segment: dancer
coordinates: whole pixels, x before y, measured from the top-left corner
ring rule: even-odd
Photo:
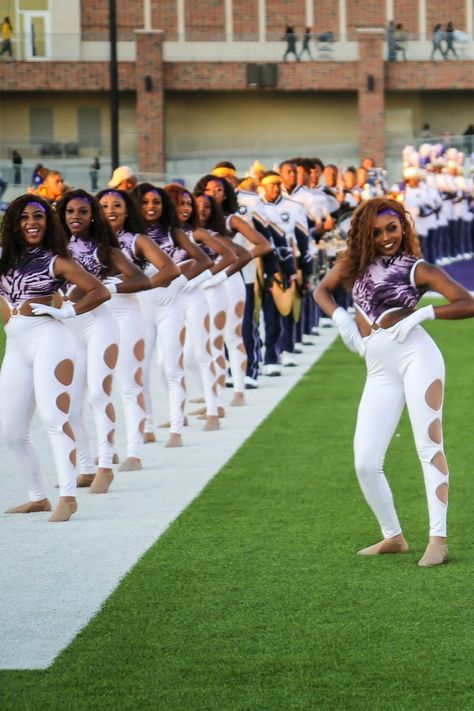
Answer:
[[[185,320],[184,316],[185,300],[179,290],[171,304],[164,304],[156,289],[140,295],[145,322],[145,358],[143,362],[143,380],[146,410],[144,437],[145,443],[156,441],[153,427],[152,404],[150,392],[150,378],[151,358],[156,343],[158,347],[158,357],[163,369],[169,390],[170,414],[170,434],[166,447],[182,447],[182,429],[185,422],[184,414],[185,396],[184,365],[183,349],[185,336]],[[137,200],[150,237],[177,265],[182,275],[175,280],[178,288],[183,288],[194,279],[205,279],[212,276],[208,269],[212,264],[210,259],[179,227],[179,223],[174,206],[166,191],[149,183],[142,183],[135,188],[132,195]],[[205,429],[215,429],[216,416],[206,422]]]
[[[145,347],[145,327],[139,300],[137,294],[126,294],[118,292],[112,296],[110,305],[119,327],[120,337],[119,353],[116,369],[124,410],[127,435],[127,457],[119,467],[119,471],[128,471],[142,469],[141,456],[144,442],[143,437],[145,418],[145,405],[142,380],[142,365]],[[152,277],[150,294],[158,290],[163,295],[162,300],[172,300],[172,289],[163,289],[180,275],[179,270],[170,258],[145,233],[145,227],[135,203],[127,191],[104,189],[96,195],[105,215],[117,237],[122,251],[133,264]],[[154,274],[150,275],[150,265]]]
[[[97,307],[111,297],[106,288],[74,261],[68,258],[66,237],[48,202],[40,197],[24,195],[11,202],[5,214],[2,226],[2,252],[0,260],[0,312],[5,325],[6,349],[0,375],[0,421],[5,438],[29,484],[30,501],[7,511],[7,513],[31,513],[51,510],[37,455],[29,431],[35,404],[49,436],[59,483],[59,502],[49,521],[67,521],[76,510],[76,459],[75,440],[69,417],[75,357],[74,345],[68,331],[60,321],[66,319],[73,320]],[[52,299],[65,280],[79,288],[83,296],[60,310],[51,306]]]
[[[447,537],[448,468],[443,448],[442,411],[445,371],[443,358],[433,340],[419,324],[430,319],[460,319],[474,316],[474,300],[467,291],[439,268],[420,259],[420,247],[409,214],[396,200],[376,198],[360,204],[354,215],[347,242],[347,248],[315,291],[316,302],[334,320],[347,347],[365,357],[368,371],[366,384],[359,407],[354,445],[356,471],[362,491],[382,530],[383,540],[358,552],[362,555],[407,552],[408,548],[396,512],[391,491],[383,470],[385,455],[406,403],[425,480],[430,524],[429,542],[419,566],[442,565],[448,558]],[[343,308],[337,306],[333,294],[341,284],[351,289],[356,309],[356,325]],[[422,294],[429,289],[445,296],[449,304],[414,309]]]
[[[77,357],[76,380],[78,395],[76,402],[77,407],[70,412],[77,441],[79,473],[78,486],[89,486],[91,493],[98,494],[106,493],[113,479],[112,465],[114,454],[115,413],[111,398],[113,374],[118,356],[119,330],[113,314],[105,303],[92,314],[85,314],[80,318],[67,323],[75,339]],[[58,204],[57,213],[69,237],[69,250],[72,256],[91,274],[101,279],[111,293],[131,293],[151,287],[149,279],[123,255],[120,249],[116,236],[105,218],[97,200],[81,188],[68,192]],[[94,414],[98,445],[98,466],[96,470],[87,435],[86,400],[88,394]],[[76,303],[82,293],[73,285],[67,285],[65,301]],[[121,274],[121,282],[116,278],[116,274]]]

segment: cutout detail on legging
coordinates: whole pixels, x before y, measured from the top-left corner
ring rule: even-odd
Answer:
[[[68,414],[69,413],[70,401],[70,397],[68,393],[62,393],[57,397],[56,401],[56,405],[60,411],[64,413],[64,414]]]
[[[111,369],[115,368],[117,362],[118,352],[118,346],[114,343],[107,347],[105,351],[103,356],[105,364]]]
[[[110,374],[103,379],[102,386],[105,393],[109,396],[111,395],[112,389],[112,375]]]
[[[74,366],[73,362],[69,359],[65,359],[58,364],[55,369],[54,374],[57,380],[63,385],[68,386],[72,383],[74,372]]]
[[[224,329],[226,320],[226,316],[225,312],[221,311],[220,311],[215,315],[214,319],[214,323],[217,329],[222,330]]]
[[[243,317],[244,309],[244,303],[243,301],[239,301],[235,306],[235,313],[239,319]]]
[[[435,454],[430,463],[442,474],[446,476],[450,473],[448,471],[447,462],[444,453],[440,451]]]
[[[143,339],[141,339],[135,343],[133,350],[135,358],[139,361],[143,361],[144,357],[145,344]]]
[[[140,366],[135,372],[134,378],[137,385],[139,385],[141,388],[143,385],[142,373],[142,369]]]
[[[62,429],[65,434],[73,441],[75,441],[75,436],[69,421],[66,421],[63,425]]]
[[[115,411],[113,406],[112,403],[108,403],[105,409],[106,414],[108,418],[110,421],[115,423],[116,418],[115,415]]]
[[[443,399],[443,384],[441,380],[437,379],[438,380],[433,381],[426,391],[425,398],[426,402],[431,409],[438,411],[441,407]]]
[[[448,484],[444,483],[438,486],[436,490],[436,496],[441,503],[445,505],[447,505],[448,499]]]
[[[441,422],[440,419],[435,419],[437,420],[432,421],[429,427],[429,436],[431,440],[437,444],[441,444],[442,438]]]

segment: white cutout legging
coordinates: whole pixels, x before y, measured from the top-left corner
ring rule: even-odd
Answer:
[[[135,294],[114,294],[109,304],[118,325],[120,337],[118,358],[115,373],[120,391],[124,412],[127,442],[127,457],[141,458],[143,447],[143,431],[145,415],[145,409],[142,380],[142,368],[144,348],[145,329],[139,301]]]
[[[223,394],[225,387],[226,363],[224,344],[224,332],[227,309],[227,290],[224,282],[219,284],[203,289],[209,307],[211,351],[216,371],[216,381],[218,403],[219,407],[223,405]],[[224,328],[218,328],[218,315],[224,313]]]
[[[354,443],[355,465],[359,482],[366,500],[379,522],[384,538],[390,538],[400,533],[401,529],[395,508],[392,493],[383,470],[385,455],[406,403],[414,436],[417,451],[423,471],[428,504],[431,536],[446,536],[447,503],[443,503],[440,492],[446,489],[449,477],[431,462],[439,453],[443,458],[442,419],[442,401],[438,410],[428,405],[427,394],[430,387],[439,380],[444,390],[445,371],[443,358],[435,343],[421,326],[416,326],[409,334],[403,344],[390,339],[390,329],[374,331],[364,339],[366,346],[367,379],[359,407]],[[434,434],[433,425],[438,420],[439,434]]]
[[[142,364],[143,380],[143,389],[145,400],[145,419],[144,432],[153,432],[153,406],[150,386],[152,357],[156,346],[158,362],[160,368],[164,374],[168,390],[168,396],[170,427],[170,433],[182,434],[184,422],[185,389],[183,348],[185,331],[183,305],[180,293],[176,295],[174,302],[169,306],[164,306],[158,303],[163,290],[152,290],[141,292],[138,296],[142,312],[145,329],[145,356]]]
[[[245,347],[242,336],[242,327],[246,296],[245,284],[242,277],[241,273],[237,272],[230,277],[224,282],[227,290],[227,317],[224,335],[225,343],[227,347],[233,382],[233,388],[235,392],[244,392],[245,388],[245,379],[247,367],[247,357]]]
[[[88,412],[87,399],[91,404],[94,416],[98,447],[98,467],[111,469],[114,452],[115,413],[111,398],[113,369],[107,364],[111,362],[111,353],[118,347],[119,339],[118,327],[113,314],[108,304],[102,304],[94,310],[67,320],[66,324],[75,341],[76,355],[75,395],[71,411],[71,422],[76,435],[78,468],[80,473],[85,474],[95,473],[96,469],[87,431]]]
[[[208,303],[203,288],[199,284],[189,292],[180,295],[183,301],[186,332],[186,338],[199,368],[203,389],[207,416],[218,416],[218,402],[216,380],[216,370],[211,350],[210,333],[210,319]]]
[[[71,386],[62,384],[57,376],[56,369],[64,360],[76,361],[74,346],[67,330],[63,324],[47,316],[29,317],[19,315],[11,317],[5,328],[7,338],[5,354],[0,374],[0,423],[7,444],[14,455],[19,469],[25,476],[28,484],[30,500],[36,501],[46,498],[46,490],[37,454],[29,430],[36,402],[40,418],[47,432],[50,442],[58,478],[60,496],[76,496],[75,445],[68,412],[70,408]]]

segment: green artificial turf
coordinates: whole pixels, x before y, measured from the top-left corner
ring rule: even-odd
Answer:
[[[450,563],[437,569],[420,569],[417,564],[427,542],[427,516],[423,480],[405,415],[387,457],[387,470],[411,552],[404,556],[357,557],[356,550],[380,539],[378,527],[359,490],[352,465],[352,441],[357,405],[364,382],[364,364],[337,342],[302,380],[122,582],[99,613],[47,671],[0,672],[0,705],[3,710],[155,709],[162,711],[269,711],[298,709],[463,711],[474,708],[473,501],[474,445],[472,407],[474,322],[430,322],[429,328],[444,352],[448,369],[444,432],[452,479],[450,510]]]

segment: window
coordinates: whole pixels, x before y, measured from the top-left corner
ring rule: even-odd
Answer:
[[[54,133],[54,116],[52,108],[30,108],[30,142],[33,144],[41,144],[51,142],[53,141]]]
[[[101,124],[101,109],[98,107],[80,107],[78,110],[78,139],[80,148],[93,148],[100,149],[102,145]]]

